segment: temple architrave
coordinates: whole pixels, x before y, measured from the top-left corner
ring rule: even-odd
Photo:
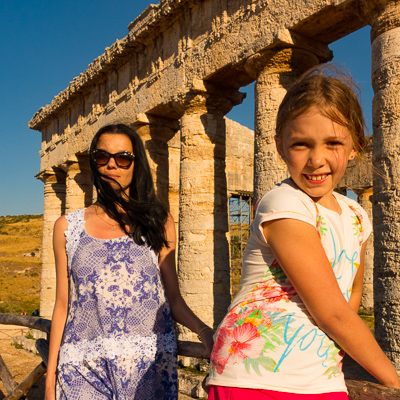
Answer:
[[[179,241],[178,274],[181,290],[190,307],[205,321],[215,327],[222,318],[231,299],[228,198],[238,193],[252,193],[254,203],[287,173],[276,152],[273,139],[277,109],[286,91],[298,76],[312,66],[332,60],[329,44],[367,25],[371,26],[373,105],[373,133],[367,153],[360,162],[352,163],[337,190],[352,190],[373,218],[374,236],[367,251],[365,290],[362,309],[375,312],[377,340],[400,371],[400,248],[398,244],[400,233],[400,0],[162,0],[158,5],[150,5],[129,25],[127,36],[115,42],[49,104],[39,110],[29,123],[29,128],[42,132],[41,166],[37,176],[44,184],[44,222],[40,312],[43,317],[51,317],[55,294],[55,269],[51,243],[53,224],[60,215],[90,205],[95,199],[88,163],[88,150],[92,137],[99,128],[109,123],[125,123],[134,128],[144,141],[158,194],[175,219]],[[254,113],[255,132],[225,118],[226,114],[245,99],[239,89],[255,81]],[[191,334],[182,329],[179,333],[182,339],[192,339]]]

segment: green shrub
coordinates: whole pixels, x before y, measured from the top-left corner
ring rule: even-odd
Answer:
[[[26,338],[29,339],[35,340],[35,339],[32,334],[31,331],[28,331],[26,335]]]

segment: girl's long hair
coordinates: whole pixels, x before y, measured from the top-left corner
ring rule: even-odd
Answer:
[[[90,165],[94,183],[97,193],[97,200],[106,210],[107,214],[118,222],[127,235],[128,235],[139,245],[146,243],[154,250],[158,253],[164,246],[168,247],[168,242],[166,236],[165,225],[168,217],[168,213],[157,198],[154,188],[151,172],[143,144],[140,138],[133,129],[123,124],[106,125],[100,129],[93,138],[90,149]],[[103,178],[94,162],[93,156],[93,152],[97,147],[98,139],[104,134],[121,134],[125,135],[130,139],[135,157],[133,169],[133,177],[129,189],[129,197],[122,190],[115,190],[109,183],[109,178]],[[130,231],[125,228],[125,224],[122,217],[122,213],[125,213],[129,220]]]

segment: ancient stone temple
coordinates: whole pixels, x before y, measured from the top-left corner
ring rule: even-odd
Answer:
[[[366,274],[370,294],[374,285],[377,339],[400,370],[400,282],[399,278],[400,186],[399,138],[400,122],[399,62],[400,58],[400,2],[396,0],[163,0],[157,5],[151,5],[129,25],[128,35],[112,45],[48,105],[40,109],[31,120],[29,127],[42,133],[41,166],[38,176],[44,183],[44,217],[41,315],[50,317],[54,299],[55,275],[51,244],[51,231],[55,219],[62,214],[92,204],[93,190],[88,167],[88,148],[94,133],[106,123],[123,122],[133,127],[145,142],[158,194],[175,218],[179,238],[178,271],[181,288],[188,303],[201,318],[215,326],[224,314],[231,297],[227,198],[237,193],[253,193],[253,202],[285,176],[285,170],[275,151],[273,139],[276,111],[287,89],[300,74],[310,67],[333,59],[329,44],[367,25],[371,26],[373,102],[373,135],[372,156],[366,156],[362,165],[349,167],[349,173],[340,185],[340,189],[353,189],[363,206],[373,214],[374,246],[368,249],[370,270],[374,259],[374,276]],[[225,115],[244,99],[239,89],[255,81],[255,133],[226,119]],[[365,309],[372,308],[372,298],[369,294],[363,303]],[[380,173],[373,176],[369,158]]]

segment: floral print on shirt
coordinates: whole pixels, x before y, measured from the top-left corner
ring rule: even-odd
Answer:
[[[225,367],[237,364],[243,364],[247,373],[255,373],[262,377],[262,370],[279,373],[279,369],[295,346],[301,350],[307,340],[314,342],[317,354],[321,361],[321,365],[324,370],[323,374],[328,380],[342,373],[342,366],[343,352],[337,344],[316,327],[306,327],[296,320],[295,313],[288,312],[283,308],[284,302],[289,302],[298,295],[278,263],[275,259],[267,270],[263,278],[246,297],[244,301],[235,306],[228,314],[220,326],[211,357],[211,367],[210,376],[215,376],[223,373]],[[316,218],[316,229],[321,240],[328,232],[324,219],[320,214],[317,206],[314,202],[317,213]],[[354,227],[361,243],[363,229],[362,224],[362,216],[358,210],[349,205],[350,209],[354,212]],[[358,269],[359,263],[352,261],[353,265]],[[330,263],[334,268],[334,262]],[[279,302],[279,306],[274,305]]]
[[[362,245],[363,241],[363,230],[364,232],[363,223],[363,217],[361,213],[354,207],[350,205],[349,204],[349,208],[353,211],[355,215],[351,217],[355,220],[353,224],[354,234],[358,236],[358,238],[360,246]]]
[[[247,296],[245,300],[230,311],[219,330],[211,358],[212,371],[221,374],[227,364],[231,365],[243,362],[248,373],[252,370],[261,376],[260,367],[272,372],[277,369],[278,362],[270,353],[275,351],[276,347],[284,344],[284,334],[290,327],[287,318],[281,316],[284,309],[275,307],[274,303],[282,301],[289,302],[296,294],[294,289],[276,260],[275,260],[261,282],[255,286],[252,292]],[[255,300],[262,297],[264,301]]]

